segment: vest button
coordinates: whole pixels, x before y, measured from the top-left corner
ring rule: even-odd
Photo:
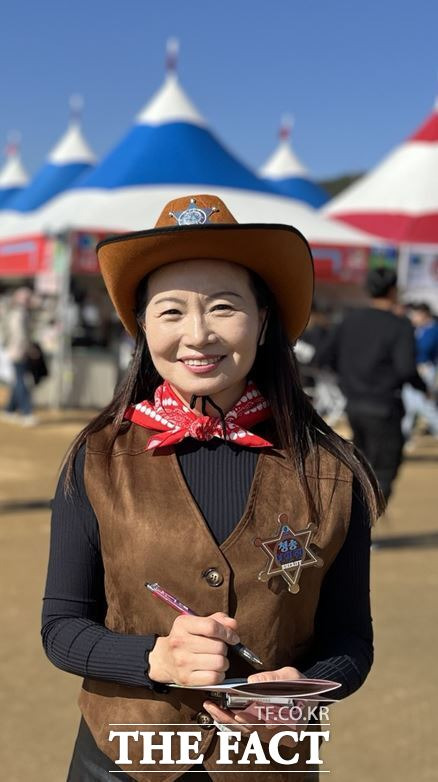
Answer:
[[[221,586],[224,580],[223,576],[217,569],[213,568],[209,568],[203,572],[202,575],[211,587],[217,587]]]
[[[201,711],[197,713],[195,718],[197,723],[203,727],[208,729],[213,727],[213,718],[207,712]]]

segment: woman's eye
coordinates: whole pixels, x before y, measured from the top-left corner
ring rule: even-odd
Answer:
[[[179,315],[180,313],[180,311],[176,309],[170,309],[161,313],[161,315]]]
[[[214,310],[218,309],[222,311],[231,310],[233,309],[231,305],[223,303],[224,304],[213,305],[215,306],[211,309]]]

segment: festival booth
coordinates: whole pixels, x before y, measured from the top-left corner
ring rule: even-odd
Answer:
[[[323,213],[348,225],[381,237],[399,246],[399,284],[407,301],[426,301],[438,312],[438,100],[432,113],[412,136],[397,148],[373,170],[336,197],[323,209]]]
[[[26,241],[30,247],[41,245],[42,260],[35,272],[36,285],[55,283],[59,294],[60,322],[68,309],[72,283],[93,293],[94,298],[104,294],[95,254],[96,241],[110,234],[152,228],[164,204],[172,198],[193,193],[214,193],[224,200],[239,222],[271,222],[291,224],[301,230],[311,243],[315,255],[317,284],[356,289],[366,275],[370,250],[376,240],[363,232],[328,219],[308,205],[280,194],[242,163],[218,140],[180,86],[174,67],[170,67],[163,85],[137,117],[133,127],[96,168],[44,207],[22,217],[12,225],[0,220],[0,254],[3,247],[0,269],[5,269]],[[51,391],[49,383],[45,384],[48,403],[102,406],[111,396],[117,374],[117,344],[123,337],[114,323],[114,342],[101,349],[70,349],[68,327],[64,324],[61,346],[57,353],[57,371]]]

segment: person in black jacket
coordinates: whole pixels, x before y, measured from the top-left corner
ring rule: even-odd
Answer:
[[[367,278],[367,289],[370,296],[369,305],[349,312],[344,319],[331,333],[319,351],[318,362],[329,366],[338,374],[340,387],[347,399],[347,414],[353,433],[354,443],[364,454],[374,469],[386,500],[390,497],[393,483],[401,463],[404,442],[401,426],[404,410],[401,397],[402,386],[406,383],[425,391],[425,386],[417,372],[415,358],[415,340],[412,326],[407,318],[398,316],[393,312],[397,299],[397,277],[393,270],[381,266],[370,271]]]

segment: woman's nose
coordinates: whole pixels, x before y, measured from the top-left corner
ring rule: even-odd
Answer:
[[[216,340],[216,338],[207,321],[203,316],[198,315],[188,318],[187,317],[184,337],[188,345],[200,346]]]

